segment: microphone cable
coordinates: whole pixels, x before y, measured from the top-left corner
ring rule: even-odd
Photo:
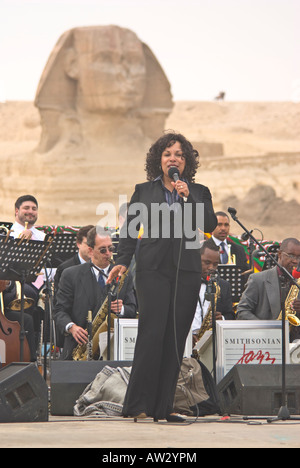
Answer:
[[[176,302],[178,289],[179,277],[180,264],[181,260],[183,247],[183,243],[184,215],[184,203],[183,199],[181,204],[180,202],[180,206],[182,206],[182,233],[180,241],[179,250],[178,260],[176,268],[175,283],[173,303],[173,321],[175,349],[176,357],[178,366],[180,370],[179,372],[184,382],[187,391],[190,395],[192,401],[193,401],[196,408],[196,415],[193,420],[184,422],[180,425],[190,425],[195,423],[199,418],[199,409],[194,397],[194,396],[188,387],[186,377],[183,372],[181,366],[182,366],[182,362],[179,355],[178,348],[178,343],[176,325]],[[186,400],[189,405],[189,402],[186,394]]]

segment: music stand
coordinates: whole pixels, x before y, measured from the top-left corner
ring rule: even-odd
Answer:
[[[244,289],[244,285],[245,281],[242,275],[242,269],[236,265],[232,264],[220,264],[218,267],[218,272],[220,277],[225,280],[231,284],[232,300],[233,303],[239,302],[242,295]]]
[[[21,284],[21,301],[20,346],[20,362],[23,362],[24,356],[24,341],[26,333],[24,329],[24,307],[25,297],[24,288],[26,280],[32,282],[36,279],[40,271],[40,266],[41,262],[49,248],[51,242],[43,241],[35,241],[22,238],[15,239],[9,235],[5,236],[0,235],[0,279],[4,280],[19,281]]]
[[[78,250],[76,240],[77,233],[58,233],[53,236],[49,235],[52,237],[53,241],[48,257],[48,261],[50,262],[52,268],[56,268],[62,263],[72,257]]]

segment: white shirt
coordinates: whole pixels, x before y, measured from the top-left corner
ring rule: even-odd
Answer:
[[[16,239],[25,229],[25,227],[16,221],[15,222],[12,226],[11,229],[10,237],[11,236]],[[44,241],[46,234],[42,231],[39,230],[34,227],[28,229],[32,232],[32,236],[30,240],[40,241]],[[45,279],[45,275],[38,275],[36,281],[32,284],[39,290],[43,286]]]
[[[226,239],[223,241],[222,241],[218,239],[213,236],[212,237],[216,245],[220,247],[221,243],[224,242],[226,251],[228,255],[228,246],[227,239]]]
[[[200,329],[202,324],[202,320],[206,315],[208,311],[208,309],[210,305],[210,301],[205,300],[205,294],[207,285],[204,283],[202,283],[200,289],[199,296],[199,300],[197,304],[196,310],[192,325],[192,332],[193,332]]]
[[[36,229],[34,226],[29,229],[32,233],[32,235],[31,240],[42,241],[45,239],[46,234],[43,231]],[[25,227],[17,222],[16,222],[12,225],[11,230],[13,231],[9,234],[13,237],[16,238],[18,238],[21,233],[25,230]]]

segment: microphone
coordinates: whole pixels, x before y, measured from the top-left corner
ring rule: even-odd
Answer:
[[[300,262],[299,262],[297,267],[293,270],[292,275],[294,279],[299,279],[300,277]]]
[[[245,232],[241,235],[242,242],[243,241],[248,241],[250,237],[250,234],[254,233],[253,232],[253,231],[252,229],[249,233],[249,234]]]
[[[228,211],[234,220],[236,219],[236,215],[237,211],[235,208],[230,207],[229,206]]]
[[[179,175],[179,171],[177,167],[173,166],[171,166],[168,171],[168,174],[169,178],[174,180],[174,182],[178,182],[176,181],[180,180]],[[180,194],[185,202],[187,201],[187,197],[185,197],[181,192]]]

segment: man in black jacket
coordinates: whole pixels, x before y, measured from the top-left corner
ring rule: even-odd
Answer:
[[[72,350],[79,344],[87,343],[87,330],[86,330],[88,311],[92,310],[92,317],[94,318],[107,296],[108,289],[105,283],[105,279],[111,267],[110,262],[113,251],[112,239],[107,231],[100,233],[96,227],[88,231],[87,240],[92,261],[68,268],[63,271],[56,296],[56,302],[54,310],[54,318],[57,328],[57,333],[58,337],[57,342],[58,346],[63,346],[62,359],[68,360],[72,358]],[[111,310],[114,314],[118,314],[124,318],[135,318],[137,308],[135,295],[132,278],[130,274],[128,274],[120,291],[116,300],[111,302]]]
[[[228,215],[224,212],[215,212],[218,222],[216,227],[212,233],[212,238],[220,250],[220,264],[227,264],[229,259],[230,254],[235,256],[235,263],[243,272],[248,270],[249,266],[244,248],[243,247],[232,242],[229,237],[230,227],[230,221]]]
[[[57,269],[54,279],[54,290],[56,295],[58,288],[59,281],[62,273],[66,268],[87,262],[90,260],[90,256],[89,249],[87,242],[87,235],[89,231],[95,226],[92,225],[88,225],[81,228],[78,232],[76,236],[76,243],[78,250],[75,255],[60,264]]]
[[[197,337],[202,324],[203,320],[208,312],[210,302],[204,299],[207,285],[207,278],[213,273],[217,271],[220,260],[220,252],[218,248],[211,238],[203,244],[200,251],[201,252],[202,274],[202,281],[199,293],[199,299],[192,326],[193,338],[193,343],[197,343]],[[235,320],[235,315],[233,309],[231,289],[230,283],[218,277],[218,284],[220,288],[220,294],[217,300],[215,316],[216,320]]]

